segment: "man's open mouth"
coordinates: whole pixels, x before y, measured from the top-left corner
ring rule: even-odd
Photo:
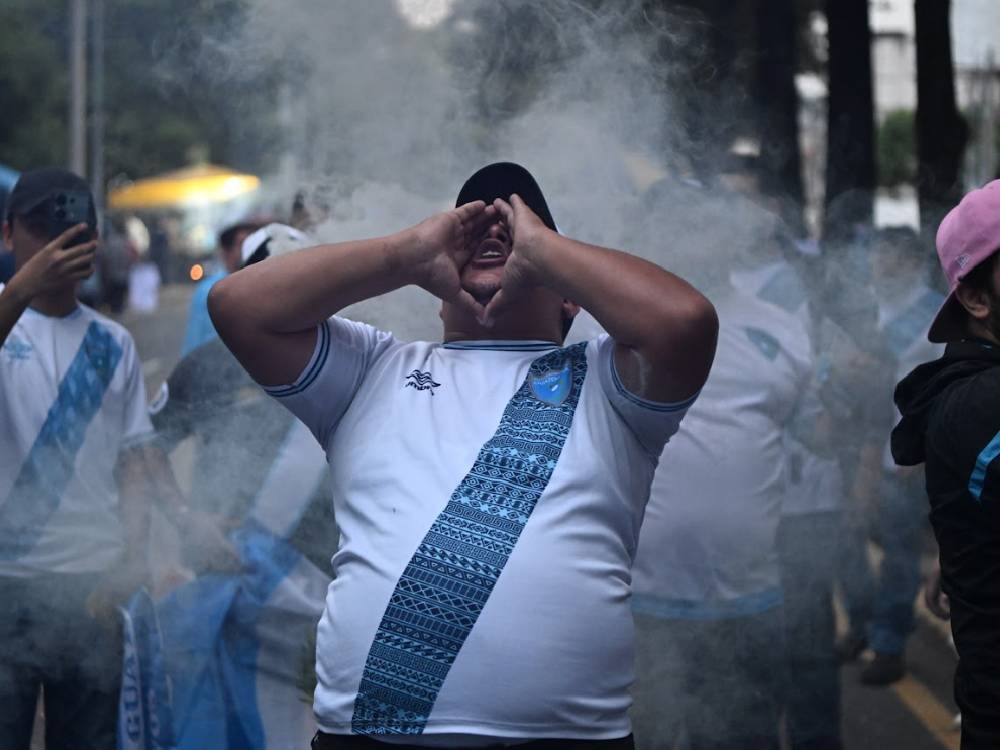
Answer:
[[[498,240],[490,238],[482,241],[472,258],[472,262],[478,265],[480,264],[491,265],[504,262],[507,258],[508,252],[507,246],[502,242]]]

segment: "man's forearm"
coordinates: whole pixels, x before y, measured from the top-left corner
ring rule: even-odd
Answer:
[[[155,500],[160,511],[176,526],[180,524],[183,518],[189,511],[184,495],[178,484],[166,452],[156,441],[151,441],[144,446],[144,458]]]
[[[596,318],[618,344],[657,356],[676,356],[678,351],[688,351],[707,343],[714,352],[714,311],[710,302],[686,281],[652,263],[623,252],[587,244],[551,232],[546,234],[533,255],[533,261],[543,282],[562,296],[579,304]],[[704,342],[706,328],[713,328],[710,342]]]
[[[407,250],[414,240],[407,231],[383,237],[314,247],[256,264],[223,279],[213,286],[209,296],[209,306],[213,321],[222,336],[234,326],[254,326],[271,333],[282,334],[308,330],[351,304],[389,292],[411,283],[411,269],[407,265]]]
[[[310,248],[255,264],[223,279],[213,286],[208,299],[209,312],[220,337],[255,380],[265,386],[291,382],[304,368],[315,345],[317,325],[351,304],[386,293],[410,283],[412,268],[406,252],[413,238],[407,231],[385,237]]]
[[[126,547],[126,565],[144,570],[148,564],[149,532],[150,528],[150,488],[146,470],[142,446],[137,446],[129,449],[120,457],[117,472],[119,495],[119,503]]]

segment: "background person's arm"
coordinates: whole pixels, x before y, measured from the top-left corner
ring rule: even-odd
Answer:
[[[634,395],[657,402],[678,402],[690,398],[701,388],[707,378],[715,352],[719,322],[712,304],[686,281],[652,263],[620,251],[582,243],[551,231],[515,194],[510,204],[500,200],[495,203],[513,236],[514,247],[506,266],[501,289],[486,307],[487,320],[495,318],[517,303],[518,294],[533,286],[545,286],[587,310],[615,340],[615,368],[624,386]]]
[[[138,445],[126,449],[119,455],[115,472],[119,494],[120,517],[124,534],[125,548],[124,556],[103,578],[87,598],[87,608],[91,615],[111,626],[117,621],[116,608],[126,602],[130,596],[149,581],[150,495],[142,447]]]
[[[169,459],[162,447],[155,441],[150,441],[141,447],[148,479],[148,492],[158,508],[176,529],[184,551],[185,562],[197,573],[210,572],[231,572],[239,570],[241,566],[240,555],[225,533],[226,520],[190,508],[173,472]]]
[[[496,217],[496,210],[479,201],[436,215],[405,231],[379,238],[314,247],[254,264],[217,282],[209,294],[209,312],[221,338],[253,378],[264,387],[291,383],[307,365],[315,347],[317,325],[351,304],[415,283],[443,300],[459,304],[480,317],[484,309],[460,286],[459,271],[470,253],[471,244]]]

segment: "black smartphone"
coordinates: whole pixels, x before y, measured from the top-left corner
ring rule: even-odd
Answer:
[[[48,233],[49,239],[53,239],[75,225],[82,223],[88,223],[90,231],[90,237],[94,235],[96,227],[92,225],[92,214],[90,194],[85,191],[64,191],[53,194],[48,201]],[[73,240],[84,241],[82,233]]]

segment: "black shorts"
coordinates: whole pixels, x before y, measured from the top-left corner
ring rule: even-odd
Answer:
[[[312,750],[427,750],[426,746],[391,744],[372,739],[361,735],[336,735],[317,732],[311,744]],[[629,736],[619,739],[590,741],[586,740],[556,739],[537,740],[511,746],[512,750],[634,750],[633,736]]]

